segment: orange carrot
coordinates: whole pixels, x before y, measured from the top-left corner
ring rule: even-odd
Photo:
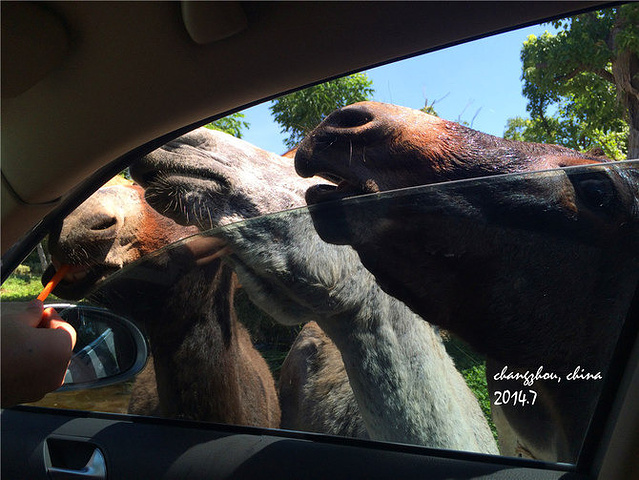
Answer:
[[[53,277],[47,284],[42,291],[38,296],[37,299],[43,302],[48,296],[51,292],[67,273],[72,266],[65,264],[63,266],[62,264]]]

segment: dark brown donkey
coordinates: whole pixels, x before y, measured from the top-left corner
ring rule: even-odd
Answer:
[[[133,393],[131,413],[158,413],[163,416],[234,424],[279,427],[280,409],[273,378],[265,361],[253,346],[246,330],[237,320],[233,305],[237,282],[234,273],[217,258],[198,258],[197,242],[156,255],[149,255],[155,250],[194,233],[196,229],[179,225],[151,209],[144,199],[144,190],[138,186],[119,185],[100,189],[65,220],[59,231],[51,236],[49,245],[54,265],[69,264],[73,267],[55,291],[56,295],[70,299],[79,299],[97,284],[98,290],[91,296],[99,303],[134,320],[147,334],[152,348],[160,412],[152,412],[155,403],[147,377]],[[103,282],[107,277],[148,254],[149,259],[135,269],[136,275],[128,277],[125,269]],[[52,275],[53,265],[44,276],[45,281]],[[143,271],[147,273],[146,278],[138,275]],[[209,253],[205,245],[201,252]]]
[[[385,291],[398,298],[425,319],[455,333],[490,358],[487,373],[502,452],[550,460],[575,462],[605,378],[607,366],[639,278],[639,165],[631,163],[616,164],[598,156],[579,153],[559,146],[514,142],[491,136],[416,110],[373,102],[362,102],[331,113],[301,144],[296,155],[296,169],[301,176],[320,175],[339,185],[312,186],[306,193],[307,203],[323,205],[311,209],[317,231],[326,242],[352,245]],[[505,389],[524,391],[528,398],[514,404],[499,405]],[[391,196],[361,195],[452,180],[460,181],[408,190]],[[537,373],[552,374],[529,385],[511,379],[517,374]],[[350,202],[330,201],[359,196]],[[522,173],[496,178],[494,174]]]

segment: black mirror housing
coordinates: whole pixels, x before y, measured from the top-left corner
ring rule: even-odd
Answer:
[[[62,386],[55,392],[61,392],[102,387],[122,382],[132,378],[144,368],[148,357],[148,349],[146,339],[139,329],[130,321],[123,317],[115,314],[107,309],[93,306],[61,303],[44,305],[54,308],[64,320],[73,326],[77,333],[77,342]]]

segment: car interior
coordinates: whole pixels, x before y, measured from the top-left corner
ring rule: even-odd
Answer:
[[[74,271],[74,283],[62,281],[49,301],[80,334],[63,387],[38,402],[1,410],[2,478],[539,478],[628,479],[639,471],[639,306],[636,248],[637,160],[564,164],[528,171],[434,181],[348,196],[343,183],[334,190],[300,176],[303,155],[312,160],[340,142],[304,141],[295,160],[202,127],[215,120],[294,91],[357,72],[535,24],[617,5],[598,1],[542,2],[1,2],[2,16],[2,283],[14,275],[40,242],[46,242],[51,263],[42,275],[43,286],[66,264],[94,254],[90,269]],[[536,370],[538,383],[509,372],[510,352],[497,352],[502,325],[488,343],[474,343],[475,331],[457,330],[455,323],[431,326],[412,297],[381,276],[380,250],[368,246],[373,236],[388,245],[388,232],[398,215],[412,226],[411,216],[433,222],[433,237],[456,238],[449,231],[472,232],[477,245],[494,244],[497,256],[518,258],[521,245],[538,254],[528,277],[513,272],[507,284],[519,293],[537,282],[569,294],[559,326],[579,307],[587,277],[597,274],[595,260],[569,288],[547,274],[558,262],[607,257],[612,265],[604,293],[616,322],[547,330],[555,347],[536,353],[550,365],[555,354],[575,364],[562,385],[577,384],[562,400],[561,411],[542,409],[551,395],[542,381],[554,380],[552,369]],[[221,324],[220,332],[198,334],[253,340],[236,348],[262,357],[247,362],[261,376],[261,364],[281,381],[289,375],[293,349],[303,356],[321,347],[338,360],[343,389],[351,381],[367,432],[356,432],[359,412],[332,412],[350,420],[341,432],[284,423],[284,390],[279,386],[282,419],[217,422],[186,411],[167,412],[164,404],[133,403],[147,378],[160,382],[165,373],[162,355],[179,335],[158,320],[190,321],[190,307]],[[407,338],[430,338],[427,357],[421,344],[405,340],[406,371],[395,365],[393,354],[379,360],[362,346],[378,320],[378,351],[383,352],[387,317],[400,318]],[[99,239],[114,226],[94,211],[125,199],[127,228],[152,245],[117,251]],[[571,185],[588,214],[567,216],[565,206],[545,203],[537,210],[517,192],[529,191],[546,200]],[[465,358],[482,367],[483,390],[494,389],[485,407],[459,374]],[[194,379],[206,375],[206,361],[189,352],[191,362],[181,387],[201,399]],[[484,251],[461,241],[446,246],[446,266]],[[435,390],[451,415],[439,424],[441,406],[420,401],[430,396],[411,384],[413,376]],[[376,388],[393,398],[405,383],[418,399],[377,404]],[[525,303],[519,294],[508,308],[529,319],[545,305]],[[566,412],[588,412],[561,436],[552,429]],[[438,443],[422,440],[429,428],[459,440]],[[514,420],[528,410],[535,431],[524,434]],[[325,129],[361,121],[352,114],[326,123]],[[403,418],[427,420],[395,435]],[[265,347],[266,329],[286,346]],[[595,235],[612,217],[622,228]],[[589,372],[586,365],[601,357],[606,369]],[[387,374],[376,379],[377,361],[386,362]],[[199,288],[202,278],[214,278],[213,289]],[[253,317],[252,326],[237,326],[237,318]],[[584,347],[575,339],[583,335],[595,348]],[[403,226],[399,233],[408,240],[415,232]],[[580,400],[592,390],[593,408]],[[87,223],[93,222],[90,237],[82,237]],[[383,255],[397,254],[402,248],[388,247]],[[119,254],[117,269],[108,261]],[[294,246],[277,255],[282,244]],[[275,371],[270,355],[278,354]],[[609,343],[601,332],[611,330]]]

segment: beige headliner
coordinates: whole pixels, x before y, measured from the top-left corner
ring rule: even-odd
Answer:
[[[139,145],[188,124],[299,86],[422,50],[587,6],[594,2],[538,2],[486,4],[475,2],[410,3],[234,2],[230,4],[186,4],[163,2],[52,2],[24,11],[28,4],[2,2],[2,61],[3,83],[2,114],[2,252],[53,207],[58,199],[97,169]],[[8,38],[7,31],[22,38]]]

